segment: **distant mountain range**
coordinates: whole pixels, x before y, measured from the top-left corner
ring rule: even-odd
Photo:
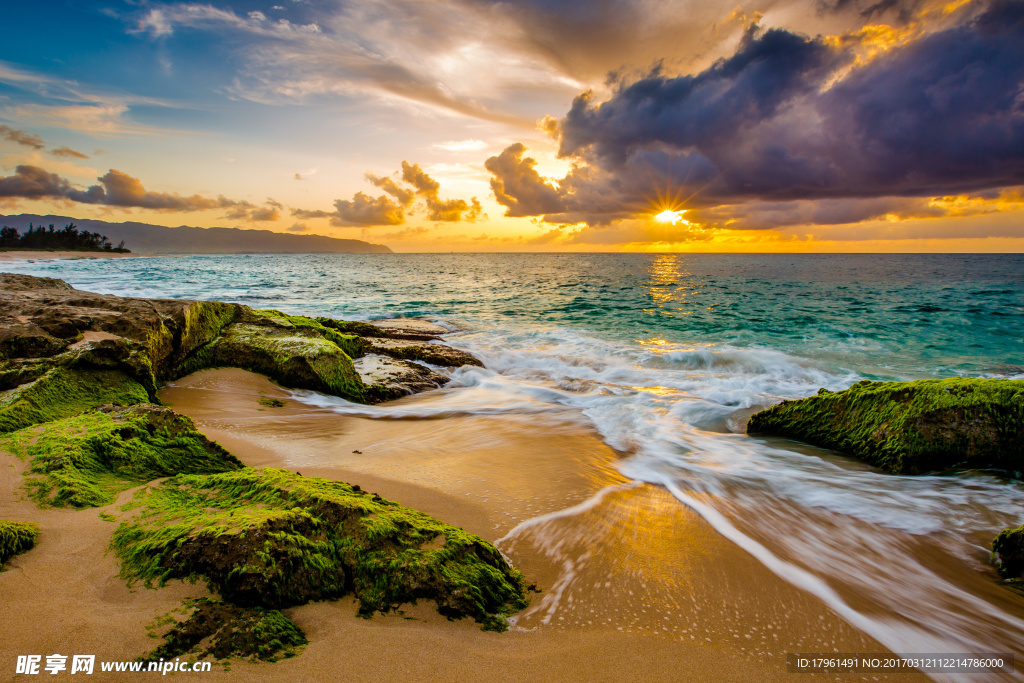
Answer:
[[[116,246],[123,239],[126,247],[136,254],[312,253],[393,253],[387,246],[350,239],[340,239],[316,235],[301,235],[259,230],[231,228],[168,227],[136,222],[123,222],[117,223],[52,215],[21,214],[0,216],[0,225],[16,228],[23,233],[32,224],[36,226],[53,224],[59,229],[72,222],[81,230],[102,233]]]

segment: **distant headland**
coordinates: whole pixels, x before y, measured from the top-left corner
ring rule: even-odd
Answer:
[[[359,240],[334,238],[316,235],[295,235],[262,230],[230,228],[168,227],[138,222],[112,222],[53,215],[20,214],[0,216],[0,224],[24,231],[32,224],[41,225],[73,223],[83,230],[101,233],[115,244],[123,240],[126,247],[136,254],[219,254],[242,253],[393,253],[389,247]]]

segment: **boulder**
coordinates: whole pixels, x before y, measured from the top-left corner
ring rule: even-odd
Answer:
[[[375,403],[400,398],[404,396],[441,387],[448,382],[448,378],[435,372],[428,367],[410,361],[400,360],[385,356],[371,355],[357,359],[354,363],[355,369],[367,389],[368,402]]]
[[[955,467],[972,468],[996,468],[1018,472],[1024,469],[1024,380],[952,378],[906,382],[859,382],[845,391],[833,392],[822,389],[817,396],[784,402],[753,415],[748,422],[747,433],[780,435],[839,451],[895,474],[917,474]]]
[[[470,616],[489,628],[505,629],[503,615],[526,607],[524,579],[491,544],[472,534],[347,484],[298,475],[282,469],[246,469],[223,474],[178,476],[144,489],[129,506],[132,515],[115,530],[112,546],[121,563],[123,577],[152,584],[175,578],[205,578],[210,588],[232,604],[274,609],[353,594],[359,602],[361,615],[385,612],[421,598],[435,600],[439,612],[452,618]]]
[[[1005,578],[1011,579],[1019,577],[1024,573],[1024,526],[1016,528],[1008,528],[999,533],[992,543],[993,552],[1000,572]]]

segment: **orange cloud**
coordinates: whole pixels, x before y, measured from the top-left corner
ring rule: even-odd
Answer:
[[[427,220],[435,222],[472,222],[485,217],[479,200],[474,196],[469,203],[462,199],[443,199],[439,198],[440,184],[417,164],[402,160],[400,179],[366,173],[366,180],[386,193],[375,198],[359,191],[349,200],[335,200],[335,211],[294,209],[292,214],[300,218],[329,218],[332,225],[342,227],[364,227],[398,225],[405,223],[406,213],[415,213],[419,208],[425,212]],[[417,205],[417,198],[422,202]]]

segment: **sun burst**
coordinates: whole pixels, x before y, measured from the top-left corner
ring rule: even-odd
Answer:
[[[686,212],[683,210],[675,210],[667,209],[653,216],[655,221],[666,224],[677,225],[682,219],[682,215]]]

